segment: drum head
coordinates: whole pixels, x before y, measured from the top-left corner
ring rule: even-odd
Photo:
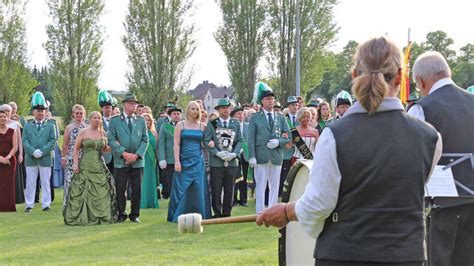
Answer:
[[[291,222],[284,228],[280,229],[279,250],[279,265],[314,265],[315,261],[313,257],[313,253],[316,241],[314,238],[312,238],[306,233],[298,222]],[[309,171],[312,166],[312,160],[298,160],[289,172],[283,188],[282,202],[289,202],[298,200],[303,194],[309,179]]]

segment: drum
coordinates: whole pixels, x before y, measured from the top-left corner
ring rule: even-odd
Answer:
[[[316,240],[308,235],[303,229],[298,222],[291,222],[284,228],[280,229],[279,250],[279,265],[314,265],[315,261],[313,257],[313,253],[315,246]],[[284,185],[282,197],[282,202],[289,202],[298,200],[303,195],[306,186],[309,180],[309,172],[312,166],[312,160],[298,160],[290,170]]]

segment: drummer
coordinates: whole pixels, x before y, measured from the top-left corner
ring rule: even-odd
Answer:
[[[425,245],[424,186],[430,174],[440,157],[442,148],[441,136],[432,126],[407,116],[402,105],[397,97],[401,76],[401,50],[383,36],[368,41],[359,47],[354,62],[352,90],[358,100],[347,112],[342,119],[329,126],[323,132],[317,144],[312,168],[304,195],[297,202],[281,203],[263,211],[257,219],[257,225],[284,227],[291,221],[298,221],[306,232],[317,239],[317,244],[313,254],[317,265],[364,265],[374,263],[391,263],[395,265],[422,265],[426,259]]]

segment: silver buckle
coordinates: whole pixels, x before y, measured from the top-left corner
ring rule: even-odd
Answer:
[[[338,213],[333,213],[332,217],[332,221],[334,222],[338,222]]]

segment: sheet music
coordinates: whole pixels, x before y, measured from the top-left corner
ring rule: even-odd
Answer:
[[[425,187],[425,196],[458,196],[452,172],[450,168],[443,170],[444,165],[437,165],[434,170],[428,182]]]

